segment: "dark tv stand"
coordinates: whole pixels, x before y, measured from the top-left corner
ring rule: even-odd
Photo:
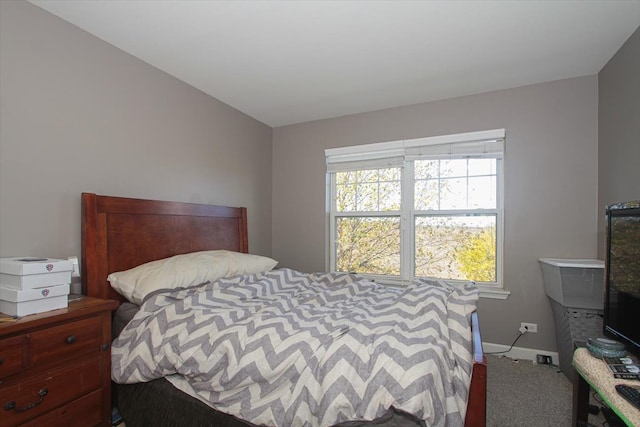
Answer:
[[[575,371],[573,382],[573,397],[572,426],[576,427],[587,425],[589,410],[589,397],[591,388],[597,392],[609,405],[611,409],[620,420],[629,427],[640,426],[640,412],[615,391],[615,384],[639,385],[639,381],[614,378],[605,361],[592,356],[586,348],[578,348],[573,354],[573,364]]]

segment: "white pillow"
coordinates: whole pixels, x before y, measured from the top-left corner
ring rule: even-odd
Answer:
[[[209,281],[214,281],[224,277],[265,272],[274,268],[278,262],[270,258],[261,256],[223,250],[214,250],[178,255],[164,259],[150,262],[125,271],[111,273],[107,278],[113,288],[131,302],[139,305],[149,293],[161,289],[168,289],[193,286]]]

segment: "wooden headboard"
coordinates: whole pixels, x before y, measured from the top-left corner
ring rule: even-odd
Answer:
[[[147,262],[185,253],[206,250],[224,249],[247,253],[248,247],[246,208],[125,198],[82,193],[82,237],[81,270],[83,295],[126,301],[108,284],[107,277],[111,272],[126,270]]]

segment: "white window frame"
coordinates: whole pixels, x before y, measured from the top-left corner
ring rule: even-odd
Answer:
[[[413,279],[415,250],[414,231],[415,218],[426,212],[415,210],[413,200],[414,183],[413,162],[420,159],[437,158],[489,157],[497,159],[496,177],[497,181],[496,209],[474,210],[478,213],[491,213],[496,215],[496,282],[479,284],[482,297],[505,299],[509,293],[504,290],[503,271],[504,240],[504,142],[506,133],[504,129],[482,131],[415,139],[325,149],[327,168],[327,198],[326,202],[327,230],[326,237],[328,250],[326,262],[328,271],[335,271],[336,259],[335,229],[336,217],[355,216],[399,216],[401,222],[400,277],[394,276],[364,275],[384,284],[395,285],[402,285]],[[335,172],[371,168],[394,167],[402,167],[402,208],[400,212],[337,213],[335,204],[336,196]],[[438,211],[437,214],[447,214],[447,211]]]

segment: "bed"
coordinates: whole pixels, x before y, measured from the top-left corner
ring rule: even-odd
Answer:
[[[110,273],[127,270],[148,262],[188,253],[212,250],[225,250],[248,254],[247,213],[245,208],[229,207],[105,196],[88,193],[82,193],[82,285],[84,294],[95,297],[113,299],[125,304],[126,299],[112,288],[107,280]],[[114,384],[113,398],[129,427],[140,425],[173,426],[206,425],[241,427],[254,425],[222,412],[216,411],[202,401],[176,388],[165,377],[135,384]],[[483,353],[476,312],[470,315],[473,344],[471,378],[464,426],[484,426],[486,417],[486,360]],[[415,420],[400,411],[377,421],[365,424],[357,422],[341,424],[346,426],[367,425],[416,425]]]

